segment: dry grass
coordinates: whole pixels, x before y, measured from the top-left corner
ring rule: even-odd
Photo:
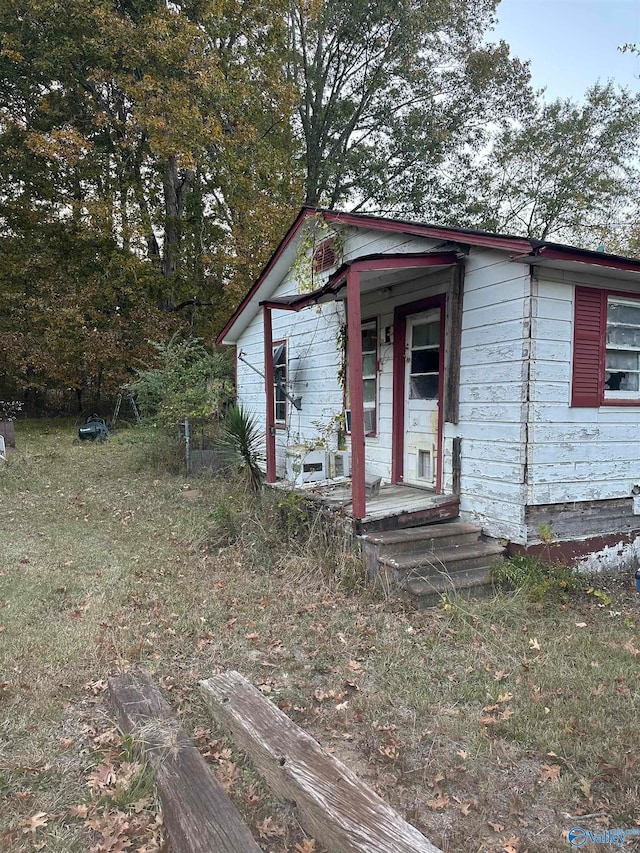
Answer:
[[[243,758],[213,731],[195,687],[198,680],[222,669],[236,668],[353,768],[444,851],[566,851],[563,833],[576,824],[592,829],[637,827],[640,819],[638,714],[639,600],[628,579],[608,582],[611,604],[587,594],[567,605],[534,605],[517,595],[476,602],[456,601],[421,612],[358,588],[358,569],[345,550],[332,548],[315,524],[310,531],[295,506],[253,505],[223,482],[193,481],[142,469],[133,463],[139,450],[124,431],[102,446],[73,446],[71,425],[18,423],[18,451],[0,471],[3,520],[0,572],[1,752],[0,757],[1,831],[9,829],[1,850],[75,851],[109,849],[100,828],[68,814],[71,806],[102,801],[110,814],[124,814],[148,780],[141,771],[131,782],[133,754],[114,734],[102,688],[109,673],[140,664],[151,669],[185,724],[229,788],[265,850],[293,850],[303,837],[291,814],[273,804]],[[98,770],[111,762],[130,786],[99,788]],[[137,838],[132,849],[157,849],[158,833]],[[47,824],[33,829],[29,819],[42,812]]]

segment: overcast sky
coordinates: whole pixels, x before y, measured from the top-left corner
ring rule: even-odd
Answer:
[[[640,91],[640,59],[630,54],[622,54],[617,49],[622,43],[640,43],[640,0],[501,0],[497,13],[499,21],[491,39],[503,39],[510,44],[512,53],[522,59],[530,59],[533,83],[536,88],[546,88],[546,100],[561,97],[581,98],[587,88],[599,79],[604,82],[609,78],[636,91]]]

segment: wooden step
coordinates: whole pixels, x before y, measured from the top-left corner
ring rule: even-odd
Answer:
[[[435,604],[443,594],[489,591],[492,587],[487,567],[472,569],[466,569],[453,574],[443,573],[435,576],[423,577],[414,576],[410,573],[397,587],[415,597],[432,600]]]
[[[404,554],[412,552],[423,551],[429,552],[445,548],[458,547],[462,545],[470,545],[479,541],[482,532],[480,527],[467,523],[454,521],[392,531],[368,534],[364,537],[367,547],[375,547],[378,556]]]
[[[472,545],[446,548],[428,552],[422,551],[415,551],[395,556],[379,556],[379,565],[387,567],[393,571],[395,577],[400,578],[409,572],[413,575],[426,577],[435,576],[445,571],[452,575],[464,570],[484,567],[488,568],[494,561],[498,557],[504,553],[504,547],[496,541],[490,542],[478,542]]]

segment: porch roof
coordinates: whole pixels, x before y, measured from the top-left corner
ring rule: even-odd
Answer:
[[[342,298],[341,292],[346,288],[347,274],[351,268],[361,274],[361,291],[396,284],[413,276],[416,270],[428,269],[432,272],[454,265],[458,262],[457,252],[442,252],[411,253],[386,254],[382,253],[363,256],[344,263],[329,279],[325,285],[307,293],[289,295],[268,299],[259,303],[260,306],[285,310],[298,311],[309,305],[336,300]],[[385,280],[385,274],[393,274],[393,280]]]

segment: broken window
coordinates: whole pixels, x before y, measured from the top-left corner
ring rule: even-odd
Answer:
[[[609,296],[607,303],[605,374],[604,381],[605,399],[632,399],[640,397],[640,306],[637,302]]]

